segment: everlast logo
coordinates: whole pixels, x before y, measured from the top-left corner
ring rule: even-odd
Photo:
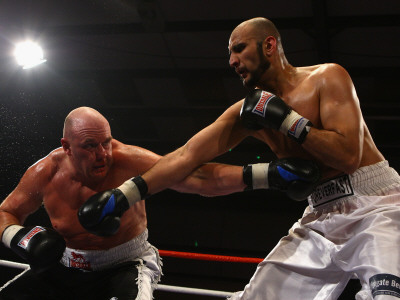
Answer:
[[[268,102],[274,95],[264,91],[262,91],[261,96],[252,112],[262,116],[265,117],[265,109]]]
[[[354,195],[354,192],[350,182],[349,175],[345,175],[340,177],[330,180],[318,186],[317,187],[310,197],[314,208],[318,206],[337,199],[352,195]]]
[[[18,246],[22,247],[22,248],[26,249],[26,246],[27,248],[29,242],[33,236],[42,231],[45,231],[44,227],[36,226],[23,237],[18,244]]]

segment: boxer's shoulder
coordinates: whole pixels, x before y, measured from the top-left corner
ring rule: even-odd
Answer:
[[[49,154],[36,162],[31,166],[30,166],[28,170],[36,176],[50,176],[55,174],[61,167],[66,159],[66,155],[62,148],[57,148],[49,153]]]
[[[113,147],[113,154],[114,162],[123,161],[121,162],[126,162],[127,160],[148,159],[155,158],[159,159],[159,155],[158,155],[147,149],[143,148],[139,146],[123,144],[124,143],[119,143],[117,147]]]
[[[119,141],[115,139],[113,139],[112,142],[112,153],[115,158],[116,154],[118,156],[122,156],[120,157],[125,158],[124,156],[128,156],[139,151],[144,148],[133,145],[126,144]]]
[[[344,70],[344,68],[340,65],[336,63],[322,63],[324,64],[319,64],[307,66],[296,67],[296,71],[298,72],[302,72],[317,73],[333,71],[338,70]]]
[[[297,66],[296,71],[298,75],[311,81],[318,82],[323,82],[330,79],[332,77],[340,77],[347,76],[347,72],[344,67],[338,64],[334,63],[325,63],[323,64],[314,65],[310,66],[298,67]]]
[[[311,77],[320,82],[324,84],[331,83],[333,79],[334,80],[339,80],[341,83],[343,79],[347,80],[351,78],[350,77],[346,69],[340,65],[335,63],[326,63],[324,64],[318,65],[318,68],[317,68],[311,72]]]
[[[43,190],[46,188],[56,175],[60,169],[61,161],[63,161],[62,154],[57,148],[46,156],[36,162],[28,168],[22,177],[18,185],[15,190],[15,195],[23,195],[31,199],[36,199],[41,201],[41,198],[43,194]]]
[[[120,142],[113,144],[113,170],[118,170],[118,172],[125,170],[130,170],[130,176],[135,176],[142,173],[146,171],[151,167],[159,160],[160,156],[153,152],[144,148],[137,146],[124,144]]]

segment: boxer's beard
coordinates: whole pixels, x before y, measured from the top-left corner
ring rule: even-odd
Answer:
[[[259,64],[256,70],[248,73],[250,73],[249,80],[246,82],[243,78],[243,85],[248,88],[254,88],[260,80],[263,74],[268,70],[270,66],[270,62],[265,59],[262,49],[262,43],[257,43],[257,51],[259,58],[260,63]]]

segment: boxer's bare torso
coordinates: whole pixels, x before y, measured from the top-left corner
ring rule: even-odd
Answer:
[[[118,232],[110,237],[102,237],[89,234],[80,224],[77,216],[78,208],[92,195],[101,191],[117,187],[128,179],[146,171],[158,160],[159,156],[139,147],[125,145],[113,139],[112,144],[112,163],[104,176],[91,183],[80,180],[76,175],[74,169],[68,157],[62,148],[57,149],[28,169],[21,181],[20,186],[12,192],[1,208],[0,219],[8,218],[3,212],[22,217],[20,221],[24,221],[26,215],[34,211],[43,203],[53,226],[65,239],[68,247],[79,249],[107,249],[128,241],[143,232],[147,225],[145,202],[141,201],[137,203],[126,212],[121,219],[121,226]]]
[[[348,152],[361,151],[357,168],[376,163],[385,159],[377,148],[361,115],[358,99],[351,80],[340,66],[332,64],[327,64],[307,67],[294,68],[295,72],[288,80],[288,84],[284,86],[283,91],[279,96],[294,110],[311,121],[316,129],[322,130],[321,134],[326,134],[326,138],[321,135],[319,139],[331,139],[339,137],[344,140],[331,143],[329,147],[324,147],[323,143],[318,147],[318,140],[312,142],[314,138],[312,129],[303,145],[299,144],[278,131],[270,129],[263,129],[256,131],[248,131],[244,129],[229,132],[232,135],[238,135],[236,139],[240,139],[247,135],[251,135],[267,144],[278,158],[289,157],[299,157],[317,160],[323,171],[323,178],[329,178],[344,173],[346,168],[339,164],[335,164],[335,160],[329,156],[340,155],[342,147],[348,147]],[[221,119],[228,123],[233,120],[238,123],[240,122],[239,116],[243,100],[236,103],[226,111]],[[338,80],[345,90],[350,89],[352,97],[341,97],[339,90],[337,96],[325,87],[330,84],[332,80]],[[337,157],[339,162],[343,157]]]

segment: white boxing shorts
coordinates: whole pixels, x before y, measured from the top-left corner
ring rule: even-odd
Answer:
[[[356,295],[356,300],[400,300],[400,178],[397,172],[389,166],[387,160],[376,164],[360,168],[354,174],[341,176],[322,183],[308,199],[309,204],[300,220],[293,225],[287,236],[283,237],[267,257],[259,264],[255,273],[243,291],[234,293],[229,300],[333,300],[338,298],[351,278],[359,278],[362,288]]]
[[[147,241],[148,235],[148,229],[135,238],[123,244],[107,250],[79,250],[66,247],[60,262],[65,266],[71,268],[76,268],[87,272],[96,271],[103,271],[114,267],[126,262],[132,261],[137,262],[138,276],[136,283],[138,287],[138,292],[136,300],[149,300],[153,299],[152,295],[162,275],[161,266],[162,265],[158,250]]]

